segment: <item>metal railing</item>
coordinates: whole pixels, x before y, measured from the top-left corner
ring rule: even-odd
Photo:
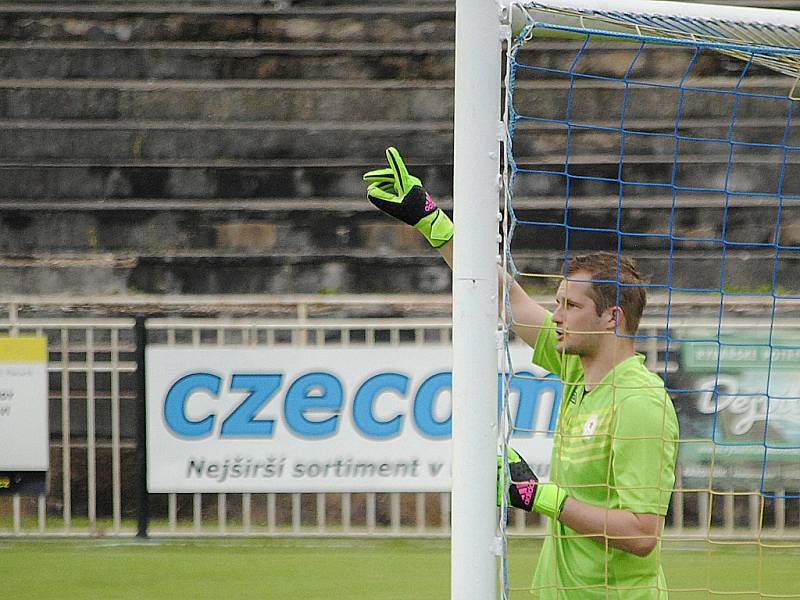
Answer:
[[[129,317],[101,318],[76,317],[61,308],[63,301],[27,303],[6,302],[4,315],[0,311],[0,335],[39,334],[48,338],[51,430],[50,494],[36,498],[0,497],[0,535],[135,535],[139,505],[136,492],[139,475],[136,450],[136,412],[139,399],[135,388],[136,356],[135,318]],[[274,303],[230,306],[205,299],[183,300],[171,306],[160,305],[159,313],[191,310],[196,314],[282,314],[278,317],[152,317],[147,319],[148,342],[176,346],[401,346],[448,342],[451,335],[450,317],[440,315],[447,301],[434,297],[428,306],[424,297],[393,302],[389,300],[364,302],[303,297]],[[449,536],[449,493],[389,493],[247,494],[150,494],[150,535],[330,535]],[[683,488],[679,470],[668,523],[668,534],[677,536],[718,535],[800,536],[800,500],[778,498],[766,505],[759,493],[724,492]],[[658,372],[677,370],[677,361],[663,346],[663,322],[646,314],[641,327],[648,367]],[[516,512],[509,531],[514,534],[541,534],[540,516]],[[709,325],[701,310],[687,308],[670,321],[670,329]],[[377,307],[384,312],[412,310],[440,316],[366,318],[343,313],[374,313]],[[744,329],[764,320],[744,315],[731,324]],[[782,325],[800,327],[800,319],[784,319]],[[156,312],[146,299],[136,308]],[[36,312],[60,312],[66,314],[37,316]],[[651,303],[651,310],[658,314],[658,303]]]

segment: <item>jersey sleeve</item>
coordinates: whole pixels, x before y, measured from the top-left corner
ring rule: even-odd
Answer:
[[[613,483],[619,498],[619,508],[636,513],[648,513],[666,515],[674,483],[678,433],[677,422],[671,400],[664,390],[651,389],[628,394],[617,405],[612,446],[612,467]]]

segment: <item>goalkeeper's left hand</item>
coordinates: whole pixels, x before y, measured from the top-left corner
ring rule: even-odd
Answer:
[[[528,464],[513,448],[507,447],[508,469],[505,478],[507,501],[510,506],[530,512],[538,512],[556,520],[566,499],[566,492],[556,484],[539,482],[538,478]],[[500,453],[497,457],[497,504],[500,505],[503,491],[503,460]]]
[[[385,150],[389,168],[370,171],[363,175],[363,179],[370,184],[367,190],[368,199],[382,211],[418,229],[435,249],[440,247],[453,237],[453,223],[445,213],[438,207],[433,199],[423,186],[421,180],[409,173],[398,151],[392,147]]]

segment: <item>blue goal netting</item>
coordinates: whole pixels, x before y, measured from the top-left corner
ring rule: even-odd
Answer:
[[[662,378],[679,416],[681,433],[677,476],[666,531],[674,539],[691,539],[707,545],[735,537],[768,547],[767,539],[800,536],[800,277],[800,125],[795,91],[799,50],[778,45],[786,27],[758,26],[762,41],[746,44],[747,34],[731,39],[729,24],[653,17],[603,15],[639,27],[638,32],[603,30],[530,21],[508,52],[505,265],[527,293],[549,299],[565,276],[564,265],[574,255],[603,251],[635,259],[646,281],[631,285],[611,278],[618,292],[628,285],[644,287],[650,301],[638,333],[632,334],[649,367]],[[521,377],[553,385],[552,374],[535,372],[515,357],[512,329],[518,324],[506,293],[506,359],[510,366],[504,393],[505,443],[517,447],[522,439],[539,439],[548,453],[556,419],[539,419],[537,427],[520,427],[514,395]],[[783,593],[760,576],[746,590],[758,594]],[[709,594],[729,591],[710,576],[702,590]],[[507,534],[511,512],[502,507],[501,528]],[[504,595],[515,590],[505,577]]]

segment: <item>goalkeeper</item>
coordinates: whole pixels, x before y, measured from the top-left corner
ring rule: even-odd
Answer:
[[[556,309],[552,314],[529,297],[517,282],[501,271],[498,280],[507,277],[514,332],[533,349],[533,363],[561,376],[563,387],[551,461],[550,483],[541,483],[520,455],[508,448],[509,471],[504,478],[498,465],[498,498],[504,490],[511,506],[549,516],[547,535],[533,579],[533,593],[540,599],[666,600],[666,584],[660,564],[660,537],[674,481],[678,434],[676,414],[662,380],[644,366],[644,357],[634,351],[634,337],[647,299],[640,278],[632,262],[607,252],[568,259],[565,277],[556,294]],[[396,148],[386,150],[389,167],[365,173],[368,199],[382,211],[417,228],[452,267],[453,225],[416,178],[408,172]],[[509,485],[501,491],[500,480]]]

